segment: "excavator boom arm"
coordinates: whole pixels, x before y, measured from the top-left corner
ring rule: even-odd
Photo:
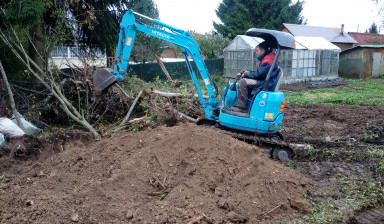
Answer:
[[[218,120],[218,112],[220,109],[220,105],[216,98],[216,96],[213,87],[215,88],[217,94],[217,88],[209,74],[203,59],[200,49],[198,45],[191,35],[191,34],[185,31],[171,26],[160,21],[149,18],[133,11],[129,10],[124,15],[121,23],[118,46],[116,54],[116,60],[114,69],[109,71],[116,79],[116,81],[122,81],[126,73],[130,56],[137,32],[141,32],[153,37],[158,38],[176,45],[181,48],[189,71],[196,89],[200,102],[205,113],[206,118],[212,120]],[[207,100],[204,99],[196,74],[191,65],[188,56],[192,58],[196,65],[207,90],[209,97]],[[135,15],[151,20],[157,27],[142,24],[136,20]]]

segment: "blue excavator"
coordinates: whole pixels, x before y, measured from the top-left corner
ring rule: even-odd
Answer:
[[[252,28],[246,31],[245,35],[260,38],[267,42],[269,46],[276,50],[276,54],[261,91],[249,98],[248,108],[247,112],[236,112],[229,109],[237,103],[238,88],[237,79],[234,83],[229,82],[223,91],[221,101],[217,100],[218,93],[218,89],[208,72],[207,68],[204,62],[202,54],[198,45],[189,32],[174,27],[157,20],[138,13],[132,10],[128,10],[124,15],[121,22],[118,45],[116,55],[116,61],[113,69],[109,68],[105,68],[97,69],[93,77],[94,91],[97,96],[102,93],[115,83],[123,80],[126,73],[130,56],[137,32],[141,32],[148,35],[171,43],[177,46],[181,49],[191,77],[195,87],[203,110],[206,118],[199,120],[198,124],[212,125],[224,132],[229,134],[236,138],[244,140],[248,142],[262,146],[267,155],[273,158],[283,160],[293,157],[294,155],[293,151],[289,145],[283,141],[283,136],[278,132],[282,124],[284,113],[285,101],[284,94],[278,90],[283,74],[281,68],[277,78],[277,84],[270,91],[269,82],[271,76],[272,68],[274,68],[281,49],[295,48],[295,41],[292,35],[288,33],[264,29]],[[209,96],[207,100],[204,97],[197,76],[197,72],[201,77]],[[196,65],[198,72],[194,71],[189,58],[191,58]],[[143,23],[143,20],[149,20],[149,25]]]

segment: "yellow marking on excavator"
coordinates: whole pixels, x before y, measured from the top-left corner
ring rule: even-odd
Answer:
[[[274,113],[265,113],[265,118],[268,119],[272,119],[274,117]]]
[[[126,45],[131,45],[132,39],[133,38],[128,37],[127,40]]]

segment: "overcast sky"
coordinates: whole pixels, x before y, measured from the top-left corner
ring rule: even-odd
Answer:
[[[372,0],[305,0],[304,8],[302,14],[307,21],[307,25],[339,28],[344,23],[346,32],[364,32],[374,21],[380,27],[384,19],[384,15],[378,16],[379,7],[374,4]],[[204,33],[213,30],[213,21],[219,22],[215,12],[217,8],[222,0],[153,0],[157,5],[160,15],[160,20],[175,27],[187,30],[194,30],[200,33]],[[384,33],[384,27],[381,27],[381,33]]]

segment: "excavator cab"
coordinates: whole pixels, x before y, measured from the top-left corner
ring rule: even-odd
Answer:
[[[236,83],[231,84],[224,90],[222,100],[222,106],[219,121],[222,126],[228,127],[242,131],[249,132],[255,132],[263,134],[272,134],[277,132],[282,124],[285,101],[284,94],[278,91],[278,90],[283,74],[282,70],[278,73],[277,77],[272,77],[277,79],[276,86],[270,87],[269,83],[271,79],[271,74],[279,56],[281,49],[291,48],[295,48],[295,43],[294,38],[290,34],[278,31],[254,28],[247,30],[246,35],[260,38],[267,42],[270,47],[276,50],[276,54],[263,86],[261,90],[249,99],[248,107],[248,111],[244,113],[240,112],[236,112],[229,110],[230,107],[236,104],[238,92],[238,89],[234,87]]]
[[[248,139],[266,145],[272,146],[264,149],[267,154],[274,158],[283,160],[292,157],[293,151],[283,141],[282,135],[278,132],[282,124],[284,114],[285,98],[283,93],[278,91],[283,75],[283,71],[279,68],[280,70],[277,77],[271,77],[272,71],[278,59],[281,49],[295,48],[295,41],[292,35],[283,32],[271,30],[252,28],[247,31],[246,35],[260,38],[267,42],[271,48],[276,49],[275,53],[275,57],[269,70],[263,85],[259,92],[249,98],[248,107],[247,112],[236,112],[229,109],[237,103],[238,89],[237,80],[233,83],[227,85],[222,94],[221,109],[218,123],[223,127],[236,131],[240,138]],[[270,79],[276,78],[276,84],[270,87]]]

